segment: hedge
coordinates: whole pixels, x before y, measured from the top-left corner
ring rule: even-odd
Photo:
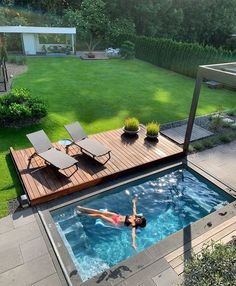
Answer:
[[[136,58],[140,59],[153,64],[173,71],[184,75],[196,78],[197,69],[199,65],[213,64],[225,62],[231,62],[236,60],[236,50],[233,52],[227,50],[219,49],[209,46],[205,46],[195,43],[188,43],[178,42],[174,40],[161,38],[151,38],[143,36],[127,35],[120,35],[116,40],[116,45],[119,46],[125,41],[128,40],[135,44],[135,54]]]

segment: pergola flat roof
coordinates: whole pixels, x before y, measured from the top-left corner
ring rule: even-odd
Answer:
[[[73,28],[63,27],[42,27],[24,26],[0,26],[0,33],[21,33],[40,34],[76,34],[76,28],[72,27]]]
[[[198,73],[198,77],[206,78],[209,80],[213,80],[232,87],[236,87],[236,62],[232,62],[230,63],[226,63],[207,65],[199,66]]]
[[[198,103],[201,90],[201,85],[204,79],[206,79],[216,81],[228,86],[235,88],[236,88],[236,62],[232,62],[230,63],[226,63],[206,65],[199,66],[194,90],[190,112],[185,136],[185,140],[183,148],[185,153],[187,154],[188,149],[190,142],[192,131],[196,113]]]

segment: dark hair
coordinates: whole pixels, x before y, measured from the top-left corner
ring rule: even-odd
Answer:
[[[142,216],[136,215],[136,219],[137,218],[141,219],[141,223],[140,224],[136,224],[136,227],[139,227],[144,228],[146,225],[146,218]]]

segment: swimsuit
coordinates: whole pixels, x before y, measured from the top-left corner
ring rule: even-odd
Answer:
[[[131,226],[131,222],[129,221],[129,217],[130,216],[126,215],[124,223],[124,225],[128,227],[130,224]]]
[[[112,216],[112,218],[113,222],[117,225],[119,222],[119,217],[121,216],[117,215],[116,215]],[[131,225],[131,222],[129,221],[129,217],[127,214],[125,217],[124,226],[128,226],[127,227]]]
[[[113,222],[117,225],[119,222],[119,215],[116,215],[112,216],[112,218]]]

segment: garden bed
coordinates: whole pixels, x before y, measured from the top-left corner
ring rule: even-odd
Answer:
[[[212,136],[192,142],[189,148],[189,152],[192,153],[205,150],[204,149],[211,148],[223,143],[228,143],[236,139],[236,110],[229,110],[231,111],[211,113],[207,115],[201,116],[196,117],[194,123],[199,126],[209,131],[214,133]],[[172,122],[161,125],[161,131],[163,131],[172,128],[178,127],[187,124],[188,119]],[[232,124],[223,121],[231,120],[235,122]]]
[[[7,68],[8,76],[9,80],[7,84],[7,91],[2,91],[2,85],[0,88],[0,96],[5,94],[8,93],[10,88],[11,88],[13,79],[18,75],[25,73],[28,69],[27,65],[19,65],[11,63],[7,63]]]

